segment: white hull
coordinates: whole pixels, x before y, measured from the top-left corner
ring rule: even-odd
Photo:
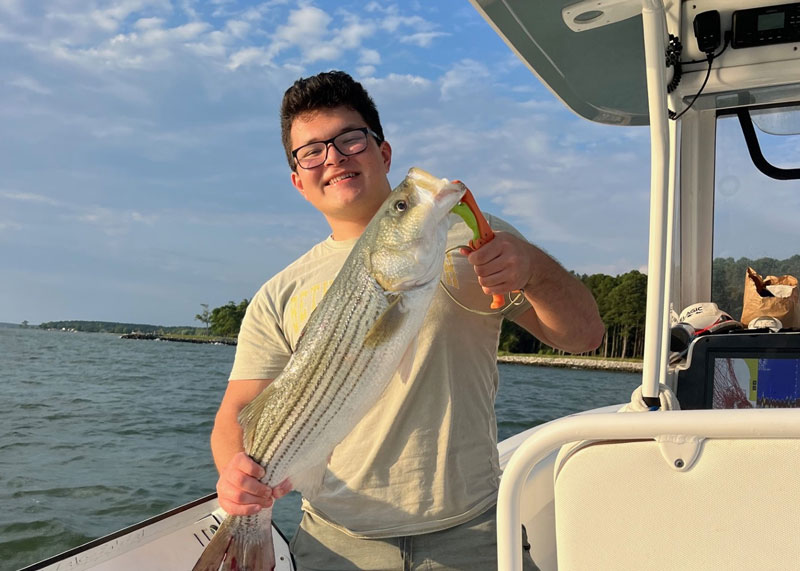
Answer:
[[[191,569],[225,516],[216,499],[216,494],[212,494],[138,524],[88,543],[28,567],[22,571],[170,571]],[[294,567],[286,539],[273,523],[273,537],[276,559],[276,571],[293,571]]]

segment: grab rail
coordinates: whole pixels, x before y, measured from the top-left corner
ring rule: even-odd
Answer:
[[[521,513],[522,493],[526,481],[534,466],[557,448],[566,444],[584,440],[653,439],[665,435],[688,435],[711,438],[800,438],[800,412],[796,409],[742,409],[730,410],[661,411],[638,413],[607,413],[570,416],[544,425],[522,444],[513,455],[504,470],[499,489],[497,508],[497,534],[498,568],[507,571],[522,571]]]

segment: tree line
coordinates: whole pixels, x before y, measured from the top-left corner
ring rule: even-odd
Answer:
[[[643,354],[647,283],[647,275],[635,270],[615,277],[604,274],[577,275],[595,297],[602,320],[606,327],[606,334],[600,347],[587,355],[609,358],[641,358]],[[208,304],[201,304],[202,311],[194,317],[205,326],[201,328],[187,326],[169,327],[151,325],[90,321],[60,321],[43,323],[38,327],[46,329],[70,329],[124,334],[135,332],[163,334],[210,335],[221,337],[237,337],[249,300],[244,299],[238,303],[231,301],[222,306],[210,309]],[[741,315],[746,268],[751,267],[764,277],[768,275],[788,275],[800,276],[800,254],[780,261],[772,258],[748,259],[718,258],[713,261],[712,284],[712,300],[737,321]],[[500,335],[499,350],[506,353],[552,354],[560,352],[546,345],[512,322],[504,321]]]
[[[583,275],[578,276],[595,297],[602,320],[606,327],[606,334],[600,347],[587,355],[609,358],[639,358],[643,357],[646,306],[647,276],[636,270],[614,277],[603,274]],[[764,277],[771,275],[778,276],[785,275],[800,276],[800,255],[795,255],[787,259],[781,260],[770,258],[749,259],[717,258],[712,261],[712,291],[711,300],[736,320],[741,317],[746,268],[751,267]],[[500,339],[500,350],[511,353],[558,353],[558,351],[542,343],[514,323],[505,321]],[[675,308],[679,312],[684,308]]]
[[[71,330],[85,332],[92,332],[122,334],[140,333],[162,335],[209,336],[236,338],[249,301],[244,298],[239,304],[231,301],[220,307],[209,310],[207,304],[200,304],[205,309],[194,317],[203,323],[205,327],[181,326],[170,326],[98,321],[76,320],[52,321],[41,323],[38,327],[42,329],[55,330]]]
[[[635,270],[615,277],[604,274],[581,275],[577,276],[591,291],[597,303],[601,318],[606,327],[606,334],[600,347],[597,350],[584,354],[606,358],[639,358],[643,355],[647,284],[647,275]],[[563,352],[555,349],[540,341],[521,327],[507,320],[503,322],[500,339],[499,350],[506,353],[547,354],[563,354]]]
[[[39,324],[39,329],[58,330],[72,330],[86,332],[93,332],[123,334],[138,332],[145,333],[161,334],[194,335],[202,332],[202,330],[191,326],[169,326],[99,321],[75,320],[63,320],[61,321],[50,321]]]

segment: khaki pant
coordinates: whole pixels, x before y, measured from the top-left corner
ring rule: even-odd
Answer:
[[[477,571],[491,571],[497,569],[496,552],[495,512],[493,508],[474,519],[461,525],[441,531],[426,534],[382,539],[360,539],[351,537],[323,522],[311,514],[305,513],[291,544],[297,571]],[[523,556],[525,571],[539,571],[529,554],[530,545],[523,527],[523,546],[526,552]]]

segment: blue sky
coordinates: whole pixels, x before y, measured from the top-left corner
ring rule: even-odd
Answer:
[[[407,2],[275,2],[164,0],[0,0],[0,322],[82,319],[175,325],[192,323],[203,302],[213,307],[251,297],[265,280],[329,233],[323,218],[292,188],[281,145],[277,113],[282,93],[295,79],[329,69],[345,69],[365,85],[378,105],[386,135],[394,150],[391,183],[397,184],[410,166],[422,167],[438,176],[466,181],[483,209],[506,218],[572,271],[617,274],[646,266],[649,168],[648,130],[598,126],[575,117],[526,69],[467,1]]]

